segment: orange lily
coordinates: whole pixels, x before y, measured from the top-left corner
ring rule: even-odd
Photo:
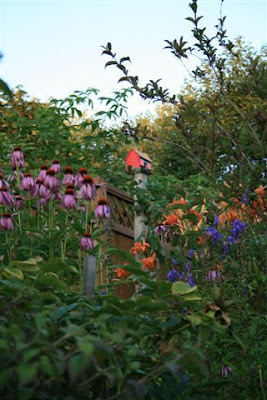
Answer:
[[[253,191],[259,196],[264,196],[265,192],[264,187],[261,185],[256,189]]]
[[[126,279],[130,274],[130,272],[120,268],[117,268],[116,271],[116,275],[118,279]]]
[[[155,271],[156,254],[157,253],[153,253],[152,256],[145,258],[142,260],[143,266],[142,270],[143,269],[146,268],[153,271],[154,269]]]
[[[139,252],[142,251],[144,254],[147,248],[148,250],[150,247],[150,246],[144,239],[143,242],[136,242],[135,245],[130,251],[134,256]]]
[[[170,225],[178,225],[180,218],[179,216],[172,214],[171,214],[167,216],[165,214],[164,217],[165,215],[165,219],[163,223],[163,224]]]
[[[198,238],[197,244],[200,245],[204,243],[205,243],[205,238],[201,236]]]

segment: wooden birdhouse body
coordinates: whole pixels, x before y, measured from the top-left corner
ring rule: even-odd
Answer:
[[[148,172],[151,172],[151,161],[150,157],[146,154],[137,150],[133,149],[127,154],[126,159],[126,170],[128,171],[131,169],[140,169],[144,170]]]

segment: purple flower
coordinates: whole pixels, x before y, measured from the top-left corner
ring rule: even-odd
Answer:
[[[171,282],[176,282],[178,280],[179,276],[179,274],[177,270],[173,269],[169,271],[167,275],[167,280]]]
[[[110,216],[110,208],[107,204],[107,203],[106,199],[99,199],[98,204],[95,210],[95,217],[101,219],[109,218]]]
[[[217,273],[216,269],[211,269],[208,273],[207,280],[211,281],[215,281],[217,277]]]
[[[13,171],[14,170],[18,167],[19,168],[24,168],[25,166],[24,156],[22,151],[20,147],[16,147],[13,152],[12,154],[12,158],[11,163]]]
[[[77,187],[81,187],[83,183],[84,176],[88,174],[87,168],[80,168],[78,171],[77,176],[75,178],[75,186]]]
[[[45,186],[43,182],[40,182],[38,186],[38,194],[40,198],[50,198],[50,190]]]
[[[229,373],[233,372],[232,371],[232,368],[230,366],[226,365],[224,365],[223,367],[222,365],[221,374],[222,378],[226,379],[228,377]]]
[[[246,193],[245,192],[242,196],[242,203],[247,204],[249,203],[249,199]]]
[[[69,166],[65,168],[64,172],[64,176],[62,182],[63,185],[72,184],[73,184],[75,180],[74,176],[74,172],[72,167]]]
[[[30,173],[25,173],[20,185],[21,190],[26,191],[30,191],[34,189],[36,184],[34,179]]]
[[[237,219],[233,222],[233,228],[230,232],[234,237],[235,240],[237,240],[240,234],[242,234],[246,228],[246,224]]]
[[[56,201],[56,200],[60,201],[62,200],[62,196],[59,190],[57,190],[52,193],[51,194],[51,198]],[[76,200],[76,195],[75,198]]]
[[[192,249],[191,248],[188,252],[188,258],[192,259],[194,257],[195,253],[196,252]]]
[[[13,170],[13,174],[10,174],[7,179],[8,181],[13,182],[17,180],[17,171],[15,170]],[[20,181],[22,180],[24,175],[23,174],[20,170],[19,174],[20,176]]]
[[[43,181],[45,179],[47,170],[48,170],[48,167],[46,165],[42,165],[40,169],[40,171],[38,175],[36,180]]]
[[[227,241],[228,244],[233,244],[235,241],[234,237],[230,235],[229,234]]]
[[[195,281],[192,273],[189,273],[187,276],[187,280],[188,284],[192,287],[195,286]]]
[[[75,194],[75,190],[73,189],[67,188],[65,192],[65,193],[64,197],[62,201],[62,206],[66,209],[70,210],[71,209],[75,209],[77,204],[77,202]]]
[[[59,174],[61,170],[60,164],[58,160],[54,160],[50,168],[51,169],[53,169],[57,175],[58,172]]]
[[[2,216],[0,218],[0,230],[5,230],[10,231],[14,229],[13,223],[12,220],[12,215],[8,213],[4,213],[6,214],[2,214]]]
[[[35,183],[35,186],[31,189],[30,193],[32,197],[37,197],[39,194],[40,186],[43,185],[42,180],[37,179]]]
[[[2,186],[0,189],[0,204],[7,206],[11,205],[13,202],[12,196],[11,195],[8,191],[8,188],[6,186]]]
[[[19,210],[23,209],[24,203],[24,198],[20,195],[16,193],[14,196],[14,207],[18,210]]]
[[[192,267],[189,261],[188,263],[187,261],[186,266],[186,271],[189,272],[192,270]]]
[[[94,248],[94,244],[92,239],[90,233],[84,233],[84,234],[80,241],[80,246],[81,250],[86,250],[84,251],[92,250]]]
[[[168,227],[169,226],[162,224],[160,224],[156,226],[154,230],[155,234],[156,234],[160,236],[160,235],[165,233],[167,231]]]
[[[90,200],[95,198],[96,196],[96,187],[93,180],[91,176],[87,175],[85,175],[83,179],[83,182],[80,191],[80,195],[82,199],[86,200]]]
[[[171,261],[173,265],[173,266],[177,266],[178,265],[178,261],[174,258],[172,258]]]
[[[1,172],[0,174],[0,188],[4,186],[8,187],[10,185],[3,179],[3,175]]]
[[[213,244],[216,245],[221,238],[222,237],[220,233],[213,227],[208,227],[206,230],[206,236],[210,238],[211,238]]]
[[[49,198],[40,198],[40,199],[37,203],[37,207],[39,207],[43,206],[49,202]]]
[[[221,257],[222,261],[223,260],[228,256],[229,252],[229,246],[227,244],[223,244],[222,248],[223,252],[223,253]]]
[[[49,168],[46,172],[46,176],[44,180],[44,184],[47,188],[51,190],[55,190],[59,188],[60,185],[58,180],[55,175],[56,173],[54,169]]]
[[[213,225],[218,226],[216,225],[220,224],[220,221],[219,216],[215,215],[215,217]]]

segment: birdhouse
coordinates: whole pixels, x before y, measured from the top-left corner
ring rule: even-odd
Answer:
[[[140,169],[147,172],[151,172],[151,161],[150,157],[146,154],[135,149],[133,149],[127,154],[126,159],[126,171],[137,169]]]

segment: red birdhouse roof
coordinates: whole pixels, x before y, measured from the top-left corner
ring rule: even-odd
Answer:
[[[126,159],[127,160],[131,153],[134,152],[140,157],[150,162],[152,162],[151,158],[145,153],[135,149],[131,149],[129,153],[127,154]]]

